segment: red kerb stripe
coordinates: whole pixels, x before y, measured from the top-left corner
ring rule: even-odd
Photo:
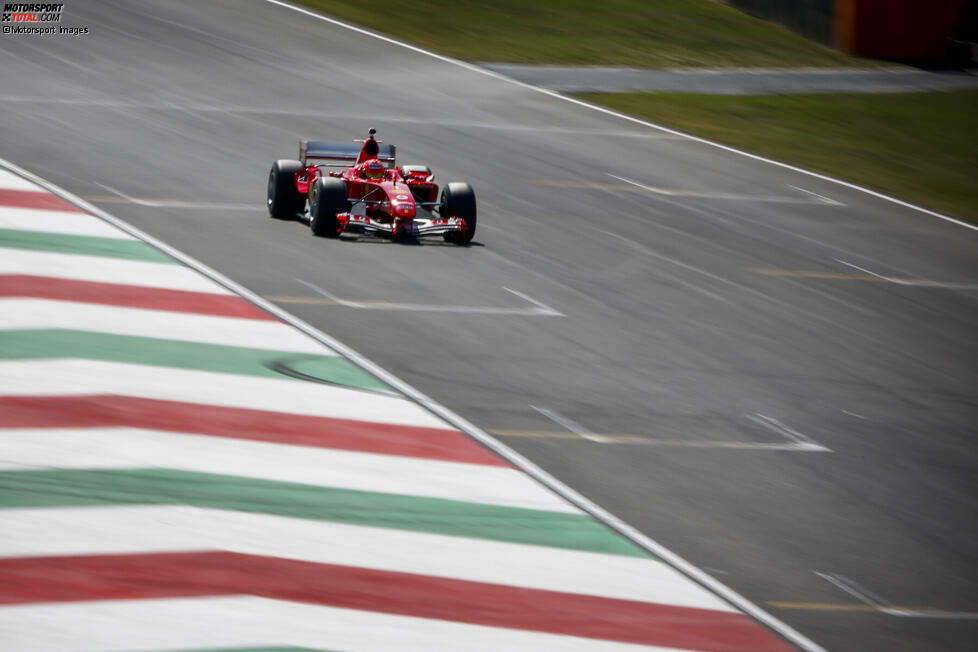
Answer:
[[[22,558],[0,560],[0,604],[102,600],[150,599],[247,594],[281,600],[505,628],[675,648],[762,652],[790,650],[789,646],[743,614],[607,598],[370,569],[222,552],[198,552],[101,556]]]
[[[351,420],[112,395],[90,395],[86,396],[0,396],[0,428],[71,428],[130,427],[260,441],[497,466],[511,465],[459,432],[452,430]]]
[[[237,296],[145,287],[119,284],[94,282],[27,275],[0,275],[0,297],[28,297],[158,310],[275,321],[275,317]]]
[[[85,212],[76,206],[52,194],[42,191],[6,189],[0,188],[0,205],[10,207],[79,212]]]

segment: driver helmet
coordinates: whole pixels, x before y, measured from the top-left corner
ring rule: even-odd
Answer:
[[[383,178],[385,171],[384,166],[376,159],[372,159],[365,162],[362,167],[362,171],[365,178],[374,180]]]

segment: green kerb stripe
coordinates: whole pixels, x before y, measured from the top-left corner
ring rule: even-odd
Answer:
[[[176,260],[144,242],[137,240],[66,234],[0,228],[0,247],[16,248],[42,251],[83,254],[87,255],[176,264]]]
[[[0,331],[0,359],[31,359],[76,358],[147,365],[284,379],[297,378],[305,380],[313,379],[360,389],[392,391],[388,386],[342,357],[249,348],[62,329]]]
[[[232,476],[159,469],[126,469],[118,470],[0,471],[0,508],[32,508],[86,506],[110,504],[177,504],[413,531],[630,556],[648,557],[647,553],[586,515],[506,507],[432,498],[425,498],[288,483]]]

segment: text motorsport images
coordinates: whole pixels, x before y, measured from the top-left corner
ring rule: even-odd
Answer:
[[[89,27],[70,27],[59,25],[53,25],[38,26],[31,23],[59,23],[62,18],[64,3],[5,3],[0,20],[3,24],[2,29],[3,34],[51,35],[55,34],[72,35],[89,34]]]

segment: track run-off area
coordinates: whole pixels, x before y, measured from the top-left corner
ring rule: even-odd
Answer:
[[[66,5],[65,22],[93,28],[79,37],[0,37],[0,154],[7,162],[0,185],[0,645],[19,650],[701,649],[969,650],[978,636],[978,453],[974,446],[978,416],[978,233],[970,226],[878,195],[582,104],[273,1],[94,1]],[[397,147],[399,162],[429,164],[440,182],[469,181],[479,200],[479,229],[471,246],[312,237],[302,222],[269,219],[263,203],[271,161],[296,156],[299,138],[341,141],[364,137],[368,126]]]

